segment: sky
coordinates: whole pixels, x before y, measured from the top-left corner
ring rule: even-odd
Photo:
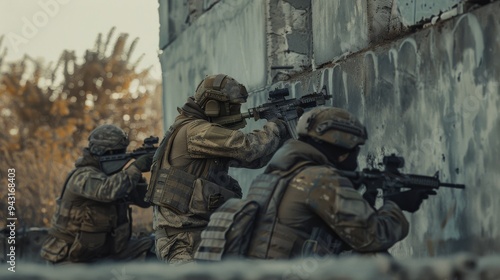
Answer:
[[[117,27],[111,42],[114,43],[120,33],[128,33],[127,47],[132,43],[133,39],[139,38],[131,60],[133,63],[143,53],[145,55],[138,67],[139,70],[152,66],[151,76],[161,81],[160,65],[158,60],[159,30],[158,0],[0,0],[0,36],[5,35],[0,51],[6,46],[8,53],[5,61],[12,61],[22,58],[26,53],[32,57],[42,59],[47,63],[51,62],[55,63],[64,50],[75,50],[77,57],[83,57],[85,50],[93,48],[98,34],[102,33],[105,39],[112,26]]]

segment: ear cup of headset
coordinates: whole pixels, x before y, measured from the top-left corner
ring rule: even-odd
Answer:
[[[208,117],[218,117],[220,113],[220,106],[218,101],[214,100],[210,100],[206,103],[205,108],[205,115]]]

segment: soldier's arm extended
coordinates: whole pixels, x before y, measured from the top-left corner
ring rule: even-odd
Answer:
[[[337,175],[334,170],[325,168],[320,174],[310,174],[307,176],[317,176],[314,185],[311,189],[308,196],[308,203],[314,212],[322,218],[334,232],[356,251],[361,252],[374,252],[386,250],[408,235],[409,225],[401,210],[395,203],[388,202],[379,209],[375,210],[362,198],[361,194],[354,189],[351,183],[347,178]]]
[[[236,167],[259,168],[267,164],[271,157],[280,145],[281,141],[280,135],[283,135],[283,128],[273,122],[267,122],[264,126],[262,130],[255,130],[250,133],[244,133],[238,130],[227,129],[219,125],[208,123],[191,127],[188,128],[188,151],[193,158],[222,157],[237,160],[230,165]]]
[[[129,167],[112,175],[108,176],[94,168],[88,167],[84,167],[81,172],[76,172],[69,181],[67,186],[67,190],[75,194],[94,200],[104,202],[110,202],[125,197],[136,185],[142,177],[140,170],[134,165],[130,165]]]

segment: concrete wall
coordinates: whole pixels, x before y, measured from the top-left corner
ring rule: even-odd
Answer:
[[[395,1],[403,21],[405,25],[414,25],[438,15],[441,13],[450,11],[454,7],[458,6],[462,3],[467,2],[462,0],[441,0],[437,1],[421,0],[398,0]]]
[[[164,84],[165,127],[169,126],[176,115],[175,107],[181,106],[205,74],[227,73],[248,86],[252,95],[246,107],[252,107],[265,102],[267,91],[272,88],[287,86],[295,97],[320,89],[324,84],[334,97],[331,105],[347,108],[366,124],[370,137],[361,154],[361,165],[377,167],[383,156],[394,152],[406,157],[406,166],[402,171],[431,175],[440,170],[441,180],[468,185],[465,191],[444,189],[423,204],[421,211],[409,216],[412,225],[410,235],[391,250],[393,254],[401,256],[433,256],[465,251],[483,254],[500,251],[500,205],[497,201],[500,194],[498,165],[500,160],[496,155],[500,152],[499,91],[500,64],[494,62],[500,54],[500,1],[442,1],[364,0],[342,1],[321,0],[303,1],[281,0],[233,1],[225,0],[217,3],[177,34],[161,54]],[[230,171],[245,188],[260,170],[252,172]],[[245,129],[259,128],[263,123],[253,123]],[[475,10],[477,2],[486,5]]]
[[[253,89],[266,85],[266,74],[265,70],[266,62],[265,10],[266,6],[264,0],[255,1],[224,1],[219,3],[208,12],[201,16],[183,32],[177,35],[177,39],[170,43],[160,56],[161,65],[163,70],[163,80],[165,111],[165,123],[169,123],[177,114],[176,107],[182,105],[188,96],[192,95],[199,82],[207,75],[218,73],[228,73],[242,83]]]

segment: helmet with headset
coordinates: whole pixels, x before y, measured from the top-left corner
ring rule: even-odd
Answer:
[[[212,122],[220,124],[233,129],[238,129],[244,127],[246,123],[245,119],[241,117],[241,104],[247,101],[248,95],[246,88],[241,84],[237,82],[234,78],[224,74],[218,74],[216,75],[211,75],[204,78],[197,87],[194,97],[195,102],[203,109],[206,116],[209,117]]]

